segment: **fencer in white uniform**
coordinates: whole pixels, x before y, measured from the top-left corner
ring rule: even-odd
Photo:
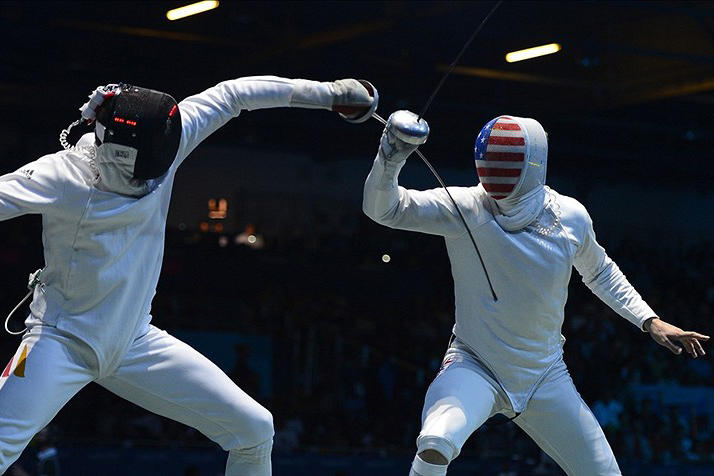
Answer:
[[[568,285],[573,265],[592,292],[641,331],[649,331],[654,340],[678,354],[682,350],[671,341],[679,340],[693,357],[705,354],[699,341],[709,337],[684,331],[661,320],[634,289],[596,240],[591,219],[584,205],[545,186],[547,155],[547,134],[536,120],[502,115],[489,122],[477,137],[475,149],[479,186],[448,188],[465,219],[481,252],[485,268],[480,265],[476,250],[455,207],[444,189],[422,191],[408,190],[398,185],[398,175],[409,154],[428,139],[428,125],[409,111],[399,111],[390,116],[375,160],[364,186],[363,210],[372,220],[389,227],[440,235],[445,239],[455,287],[455,320],[452,343],[447,351],[440,370],[426,394],[417,449],[410,475],[429,476],[446,475],[448,464],[457,457],[467,438],[489,418],[498,413],[508,416],[570,475],[620,475],[616,460],[600,426],[576,390],[564,364],[562,326]],[[490,292],[485,269],[488,273],[497,298]]]
[[[95,121],[95,133],[84,134],[76,146],[38,159],[0,178],[0,221],[24,214],[42,214],[45,267],[36,286],[22,342],[0,377],[0,473],[4,472],[30,441],[82,387],[93,381],[120,396],[151,411],[196,428],[229,452],[225,474],[245,476],[269,476],[273,428],[271,413],[245,393],[213,363],[186,344],[150,324],[150,310],[162,263],[166,221],[174,179],[181,162],[207,137],[243,111],[284,106],[332,110],[355,122],[371,107],[376,107],[376,93],[368,82],[349,79],[326,83],[261,76],[226,81],[177,103],[168,94],[128,85],[100,86],[81,109],[84,120]]]

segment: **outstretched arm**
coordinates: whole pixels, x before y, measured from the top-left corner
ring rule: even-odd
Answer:
[[[64,192],[62,182],[58,180],[57,165],[51,156],[46,156],[22,167],[16,171],[0,176],[0,220],[5,220],[25,214],[42,214],[58,204]]]
[[[604,302],[619,314],[637,326],[642,330],[649,333],[653,340],[676,354],[680,354],[682,349],[673,342],[678,341],[683,344],[686,351],[694,358],[705,354],[700,341],[707,341],[709,337],[695,332],[685,331],[660,319],[630,283],[615,263],[608,257],[603,248],[596,240],[592,222],[587,212],[583,209],[585,224],[584,236],[576,253],[574,265],[583,278],[583,282]]]
[[[465,233],[465,229],[459,220],[458,215],[445,190],[441,189],[423,191],[409,190],[398,185],[398,175],[410,154],[426,141],[428,134],[428,127],[423,119],[417,122],[417,115],[407,111],[396,111],[389,119],[382,135],[378,152],[364,186],[363,210],[366,215],[378,223],[393,228],[415,231],[446,236],[456,236]]]
[[[320,82],[301,79],[290,79],[273,76],[254,76],[225,81],[198,94],[188,97],[179,103],[182,121],[182,135],[178,158],[179,163],[201,142],[231,119],[238,116],[243,110],[249,111],[268,108],[293,107],[332,110],[339,112],[370,109],[375,101],[375,92],[369,90],[367,85],[355,79],[346,79],[333,82]]]

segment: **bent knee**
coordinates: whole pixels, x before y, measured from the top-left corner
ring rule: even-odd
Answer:
[[[269,410],[261,406],[259,410],[255,411],[251,416],[248,427],[243,433],[242,438],[242,447],[249,447],[258,445],[273,438],[274,434],[274,427],[273,416]]]
[[[417,454],[412,463],[410,474],[410,476],[445,476],[448,468],[448,462],[447,458],[436,450],[426,450]]]
[[[222,431],[213,439],[222,446],[225,450],[242,449],[254,447],[272,439],[274,435],[274,431],[273,416],[270,411],[257,404],[252,406],[248,412],[245,408],[238,408],[235,412],[231,412],[223,417],[222,422]]]
[[[260,465],[261,464],[269,463],[271,455],[273,443],[272,437],[256,446],[229,450],[228,467],[235,466],[237,467],[242,464]]]
[[[457,457],[461,449],[451,441],[443,436],[421,435],[417,440],[417,454],[426,462],[432,464],[447,465]]]
[[[242,447],[252,447],[263,443],[268,440],[272,440],[274,433],[274,427],[273,416],[270,411],[261,406],[259,411],[257,411],[252,414],[250,419],[249,428],[245,429],[242,436]]]
[[[437,451],[432,449],[428,449],[423,451],[418,454],[421,459],[426,462],[432,464],[444,465],[448,465],[449,461],[446,457]]]
[[[268,439],[272,439],[274,435],[274,421],[272,413],[266,409],[263,416],[261,417],[259,425],[261,430],[260,433],[266,437],[262,441]]]

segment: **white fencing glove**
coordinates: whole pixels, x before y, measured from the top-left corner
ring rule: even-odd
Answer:
[[[380,142],[379,151],[379,155],[385,160],[389,162],[399,163],[405,161],[411,153],[415,151],[418,147],[426,142],[429,134],[429,127],[427,123],[424,119],[419,119],[417,115],[409,111],[401,110],[391,114],[384,129]]]
[[[296,85],[289,106],[316,109],[328,109],[339,113],[342,118],[349,122],[357,123],[366,121],[371,117],[378,105],[378,93],[375,87],[366,80],[343,79],[332,82],[319,82],[307,80],[296,80]]]

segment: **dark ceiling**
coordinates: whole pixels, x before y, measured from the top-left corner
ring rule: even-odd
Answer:
[[[347,77],[369,78],[380,90],[382,116],[400,107],[419,111],[450,62],[495,2],[221,2],[219,9],[180,21],[168,22],[163,14],[181,2],[22,2],[0,2],[0,26],[3,38],[0,68],[0,101],[3,111],[3,150],[6,157],[52,151],[58,130],[76,118],[76,109],[97,84],[124,81],[164,90],[180,98],[226,79],[249,75],[268,74],[326,80]],[[504,2],[482,30],[440,92],[426,116],[432,127],[432,138],[423,151],[438,165],[469,166],[473,136],[483,123],[501,113],[535,117],[543,123],[551,137],[551,170],[606,177],[614,174],[667,179],[692,180],[707,188],[714,176],[711,155],[714,144],[712,109],[714,102],[714,4],[707,2]],[[374,121],[355,128],[328,114],[311,111],[258,111],[243,116],[209,140],[307,151],[321,159],[373,154],[381,126]],[[564,46],[559,54],[513,64],[506,63],[503,56],[509,51],[556,41]],[[671,167],[675,163],[686,163],[688,167]]]

